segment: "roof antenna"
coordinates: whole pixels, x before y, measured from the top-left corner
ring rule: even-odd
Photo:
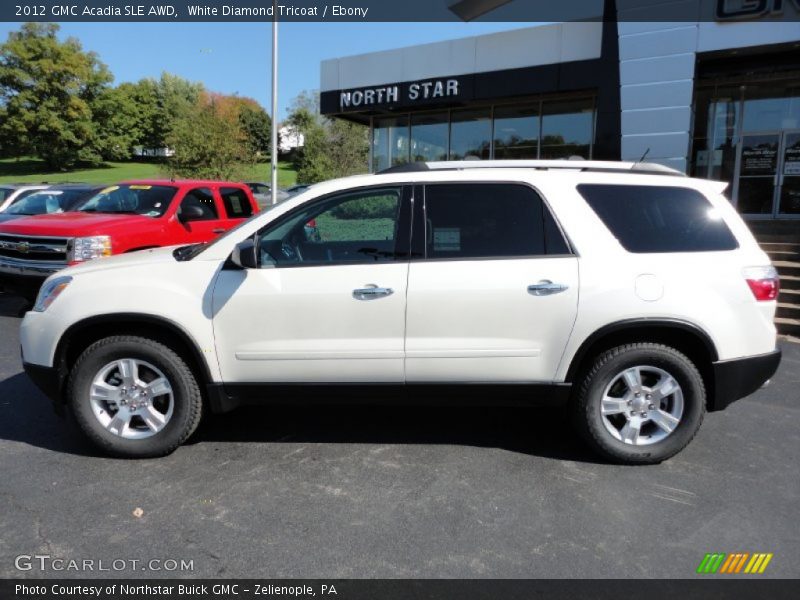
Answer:
[[[650,147],[648,147],[643,154],[639,160],[634,163],[631,167],[632,171],[636,166],[637,165],[643,162],[650,151]]]

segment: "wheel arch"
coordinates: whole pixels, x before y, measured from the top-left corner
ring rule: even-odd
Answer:
[[[70,326],[62,336],[56,348],[53,363],[58,369],[62,386],[71,367],[83,351],[94,342],[113,335],[130,335],[150,338],[168,345],[185,360],[198,379],[201,389],[213,380],[208,364],[199,346],[192,336],[182,327],[171,320],[158,316],[134,313],[116,313],[90,317],[77,322]]]
[[[629,343],[640,342],[660,343],[673,347],[684,354],[695,363],[703,378],[707,391],[707,401],[710,402],[715,396],[715,381],[713,363],[718,361],[718,353],[715,345],[710,336],[700,327],[688,321],[668,318],[642,318],[618,321],[602,327],[587,337],[572,357],[565,379],[569,383],[574,382],[599,354],[613,347]]]

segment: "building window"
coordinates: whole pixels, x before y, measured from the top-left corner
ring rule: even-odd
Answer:
[[[445,111],[441,113],[425,113],[411,116],[411,155],[412,161],[443,161],[448,159],[448,115]]]
[[[543,102],[542,109],[541,144],[540,159],[558,159],[576,156],[586,159],[591,158],[591,152],[594,133],[594,108],[592,99],[567,102],[561,101]]]
[[[429,161],[507,159],[559,159],[579,156],[585,159],[592,159],[595,122],[594,97],[528,100],[524,103],[481,108],[454,109],[449,111],[424,112],[373,119],[371,167],[374,172],[411,161]]]
[[[449,160],[480,159],[489,159],[491,152],[492,125],[491,120],[491,113],[489,109],[475,110],[471,109],[467,110],[451,111],[450,143]]]
[[[494,110],[494,159],[534,159],[538,158],[540,126],[539,107],[538,102],[536,105],[527,107],[499,107]]]
[[[372,137],[372,171],[379,171],[392,166],[407,163],[409,159],[409,118],[405,115],[400,117],[376,120],[374,121]]]

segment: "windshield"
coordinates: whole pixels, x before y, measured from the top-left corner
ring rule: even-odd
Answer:
[[[1,203],[9,196],[10,196],[13,191],[13,189],[12,188],[0,187],[0,203]]]
[[[103,189],[80,206],[77,210],[84,212],[95,212],[115,214],[136,214],[156,218],[161,216],[165,213],[178,189],[171,186],[128,184],[113,186]]]
[[[41,190],[35,191],[17,199],[5,212],[6,214],[29,215],[35,215],[59,213],[74,210],[76,205],[87,196],[87,190]]]

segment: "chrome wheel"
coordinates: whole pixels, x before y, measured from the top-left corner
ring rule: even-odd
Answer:
[[[657,443],[672,434],[679,424],[683,415],[684,407],[684,396],[680,385],[672,375],[661,368],[650,366],[635,366],[626,369],[616,375],[604,390],[601,406],[603,424],[609,433],[622,443],[640,446]]]
[[[124,358],[106,364],[94,377],[90,390],[90,402],[93,414],[104,428],[113,434],[126,439],[140,439],[149,437],[161,431],[172,417],[174,406],[174,398],[171,384],[161,370],[149,363],[138,359]]]

